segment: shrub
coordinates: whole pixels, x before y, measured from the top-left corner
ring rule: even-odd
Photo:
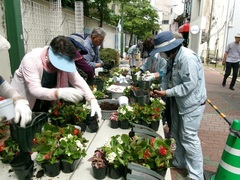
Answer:
[[[116,66],[117,65],[119,64],[118,61],[118,54],[116,50],[109,48],[104,48],[100,50],[100,59],[105,63],[110,63],[112,60]]]

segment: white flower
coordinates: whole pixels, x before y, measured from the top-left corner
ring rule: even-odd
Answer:
[[[73,138],[72,134],[68,134],[68,139],[72,139]]]
[[[116,153],[112,152],[109,154],[108,154],[106,158],[109,163],[113,163],[114,160],[116,156]]]
[[[127,110],[131,112],[133,112],[133,107],[128,105],[127,107],[126,105]]]
[[[77,147],[82,148],[83,148],[83,147],[82,143],[78,140],[75,140],[75,142],[77,146]]]
[[[161,99],[160,98],[159,102],[164,105],[167,104]]]
[[[117,140],[119,144],[123,144],[123,142],[120,136],[117,138]]]
[[[69,156],[71,156],[71,153],[66,154]]]
[[[110,83],[115,81],[114,80],[113,78],[109,78],[108,82]]]
[[[150,98],[151,103],[154,99],[153,97],[150,97]]]
[[[83,105],[83,108],[86,109],[91,109],[90,102],[88,105],[87,103]]]
[[[120,148],[117,148],[118,152],[119,155],[122,156],[123,152]]]
[[[94,94],[97,90],[97,88],[94,87],[92,91]]]
[[[121,109],[118,110],[119,113],[123,115],[127,114],[126,113],[126,110],[125,110],[121,108]]]
[[[65,137],[63,138],[61,138],[60,141],[67,141],[67,138]]]
[[[111,143],[111,139],[109,137],[105,142],[104,146],[111,148],[110,141]]]

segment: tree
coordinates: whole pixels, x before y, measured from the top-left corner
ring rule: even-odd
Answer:
[[[158,15],[156,10],[154,10],[148,0],[135,0],[133,1],[127,2],[124,8],[124,12],[125,16],[124,21],[124,30],[130,33],[131,35],[130,42],[131,44],[133,34],[137,35],[138,39],[144,39],[149,36],[153,34],[151,33],[159,29],[158,19]]]

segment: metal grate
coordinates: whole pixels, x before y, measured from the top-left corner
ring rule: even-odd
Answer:
[[[54,37],[58,35],[65,35],[67,36],[75,32],[82,33],[83,27],[83,6],[82,2],[78,2],[77,9],[74,17],[74,11],[66,10],[68,11],[63,11],[61,5],[61,0],[49,0],[49,2],[44,1],[40,2],[40,1],[36,2],[33,0],[21,0],[21,9],[22,15],[23,31],[25,48],[25,52],[28,52],[37,47],[42,47],[49,44]],[[76,29],[80,29],[82,31],[76,31]]]

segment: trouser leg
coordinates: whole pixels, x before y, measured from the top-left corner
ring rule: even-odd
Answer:
[[[171,133],[176,142],[176,149],[174,155],[173,165],[177,167],[178,168],[183,169],[187,167],[186,165],[187,165],[184,157],[185,153],[185,150],[180,140],[180,128],[182,125],[181,116],[179,115],[179,111],[176,102],[172,102],[172,118],[171,129]]]
[[[231,67],[233,68],[233,72],[232,79],[230,84],[230,88],[233,88],[235,84],[237,78],[239,66],[239,62],[235,63],[232,63]]]
[[[136,66],[136,55],[134,55],[132,59],[132,66]]]
[[[187,164],[188,169],[189,173],[189,178],[196,180],[202,180],[204,179],[203,174],[203,158],[201,144],[200,140],[198,136],[198,129],[199,129],[203,114],[205,107],[205,105],[201,106],[199,106],[196,110],[190,113],[183,115],[182,116],[182,125],[180,128],[180,136],[179,138],[181,143],[185,150],[185,154],[184,157]]]
[[[226,68],[223,80],[222,84],[225,85],[226,83],[226,81],[231,72],[231,63],[227,62],[226,63]]]

